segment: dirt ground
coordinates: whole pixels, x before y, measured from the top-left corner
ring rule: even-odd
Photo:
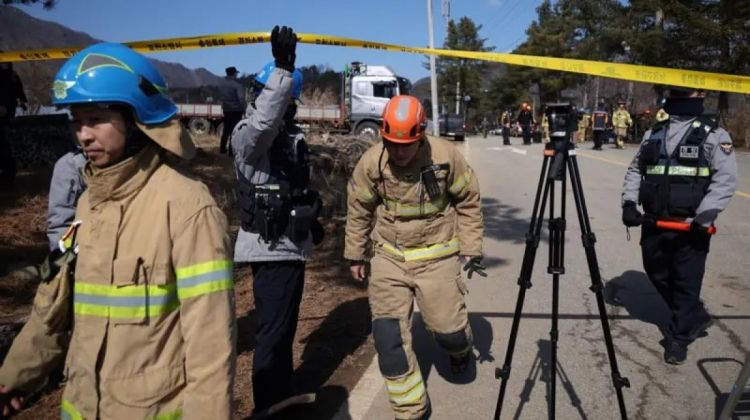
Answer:
[[[306,283],[300,310],[299,324],[294,344],[295,360],[294,389],[298,392],[317,392],[317,403],[286,412],[281,418],[330,419],[345,404],[349,393],[372,359],[374,352],[370,336],[369,310],[364,286],[355,283],[348,277],[348,269],[341,257],[343,253],[343,215],[329,208],[325,222],[326,238],[307,265]],[[29,312],[36,284],[7,273],[13,270],[41,261],[46,252],[45,217],[51,167],[37,170],[20,172],[14,190],[0,193],[0,358],[4,357],[9,337],[20,328]],[[245,418],[251,413],[253,406],[250,380],[253,350],[255,345],[254,331],[255,315],[250,267],[235,267],[237,314],[239,331],[237,372],[234,396],[236,418]],[[230,158],[218,155],[217,138],[208,136],[198,140],[199,150],[198,157],[189,164],[193,172],[207,184],[217,202],[229,218],[232,238],[236,236],[238,225],[234,197],[234,169]],[[18,415],[18,419],[33,419],[58,416],[61,390],[55,379],[55,384],[34,397],[28,408]],[[346,180],[342,179],[327,187],[343,190]]]

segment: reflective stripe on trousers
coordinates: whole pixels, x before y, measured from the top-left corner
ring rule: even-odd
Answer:
[[[411,374],[399,379],[391,379],[385,378],[386,387],[388,391],[390,401],[395,405],[400,406],[416,404],[426,393],[425,386],[418,365]]]
[[[66,400],[62,400],[61,409],[61,418],[64,420],[84,420],[84,418],[71,402]],[[177,409],[177,410],[170,412],[159,414],[149,419],[150,420],[178,420],[182,418],[182,409]]]

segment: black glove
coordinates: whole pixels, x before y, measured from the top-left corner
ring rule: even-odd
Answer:
[[[698,237],[704,238],[710,236],[709,231],[708,233],[708,228],[699,223],[693,221],[690,226],[690,230],[692,234]]]
[[[463,270],[468,272],[468,278],[471,279],[473,273],[477,272],[476,273],[483,277],[487,277],[487,274],[483,271],[487,268],[481,264],[482,256],[475,256],[470,258],[468,262],[464,265]]]
[[[622,217],[623,224],[628,227],[635,227],[641,225],[643,222],[643,216],[636,207],[636,204],[630,201],[624,203],[622,208],[623,212]]]
[[[275,66],[293,72],[295,67],[296,51],[297,37],[292,28],[284,26],[279,29],[279,26],[275,26],[271,33],[271,39],[272,53],[275,60]]]

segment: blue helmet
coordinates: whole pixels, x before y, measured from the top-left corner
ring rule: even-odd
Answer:
[[[60,106],[89,103],[121,103],[129,105],[134,111],[137,120],[146,125],[160,124],[172,118],[177,112],[177,107],[166,94],[166,83],[154,65],[142,55],[121,44],[111,43],[99,43],[82,50],[66,61],[56,74],[52,89],[53,105]]]
[[[292,94],[293,99],[299,99],[301,95],[302,91],[303,78],[302,74],[299,69],[295,68],[294,72],[292,74],[293,81]],[[255,82],[261,86],[265,86],[271,73],[276,66],[273,61],[265,65],[261,70],[255,77]]]

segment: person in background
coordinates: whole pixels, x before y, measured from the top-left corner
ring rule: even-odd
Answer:
[[[232,132],[237,124],[242,118],[246,108],[245,89],[237,79],[238,70],[234,66],[225,68],[226,75],[219,87],[223,116],[223,128],[220,141],[220,153],[223,154],[227,153],[231,155],[231,143],[229,147],[227,151],[227,144]]]
[[[517,121],[520,126],[522,131],[523,141],[524,145],[531,145],[532,127],[535,123],[535,121],[529,103],[523,102],[521,108],[517,117]]]
[[[628,136],[628,130],[633,124],[633,122],[630,113],[625,109],[625,100],[618,100],[618,109],[612,114],[612,124],[614,128],[616,137],[616,148],[620,149],[624,149],[624,143]]]
[[[27,99],[24,90],[23,84],[17,73],[13,70],[12,63],[8,62],[0,62],[0,188],[7,187],[13,184],[16,174],[16,164],[13,158],[12,151],[8,137],[8,130],[10,122],[15,116],[18,105],[25,111],[27,108]]]

